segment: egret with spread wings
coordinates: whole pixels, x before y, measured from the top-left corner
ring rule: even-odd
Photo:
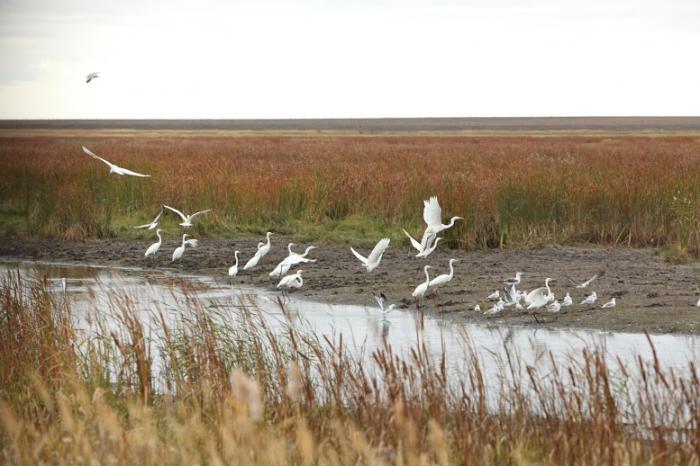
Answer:
[[[361,261],[363,266],[366,268],[367,272],[370,272],[376,268],[379,264],[381,260],[383,254],[388,247],[390,242],[390,238],[383,238],[377,243],[372,251],[368,257],[364,257],[351,247],[350,249],[357,259]]]
[[[140,177],[150,177],[150,175],[143,174],[132,171],[118,166],[98,156],[92,152],[84,146],[82,146],[83,151],[88,155],[95,159],[100,161],[106,164],[110,169],[110,173],[114,173],[122,176],[124,175]]]
[[[177,214],[182,218],[183,222],[178,225],[188,228],[192,226],[192,220],[197,216],[206,213],[211,212],[211,209],[207,209],[202,211],[195,212],[194,214],[188,215],[183,214],[182,212],[174,208],[167,205],[163,205],[164,208],[168,209]]]

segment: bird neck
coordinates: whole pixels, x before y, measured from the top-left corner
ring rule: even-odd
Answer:
[[[428,270],[426,267],[424,270],[426,278],[426,283],[429,283],[430,280]]]

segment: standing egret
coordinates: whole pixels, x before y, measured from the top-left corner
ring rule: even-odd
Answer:
[[[162,243],[161,233],[162,229],[157,229],[156,232],[158,238],[158,242],[154,243],[148,247],[145,253],[145,257],[148,257],[152,255],[156,258],[156,254],[160,248]]]
[[[562,302],[562,306],[567,307],[572,305],[573,303],[573,301],[569,293],[570,292],[567,292]]]
[[[239,255],[239,251],[235,250],[234,254],[235,258],[235,263],[229,268],[228,273],[228,274],[230,278],[231,279],[235,278],[238,272]]]
[[[412,295],[415,299],[418,307],[419,300],[424,297],[429,287],[430,279],[428,271],[431,267],[429,264],[424,267],[424,271],[426,278],[425,282],[418,285],[413,292]]]
[[[583,305],[594,304],[597,299],[597,294],[594,290],[590,295],[585,298],[580,304]]]
[[[188,235],[187,234],[183,234],[182,241],[182,245],[175,249],[172,256],[172,261],[176,261],[182,257],[185,251],[186,245],[188,244],[193,245],[192,240],[191,240],[187,240]],[[193,240],[194,241],[195,241],[194,245],[197,245],[196,240]]]
[[[243,270],[248,270],[254,268],[271,249],[271,245],[270,238],[273,233],[267,232],[266,236],[267,238],[267,243],[259,242],[257,246],[257,250],[254,256],[247,262],[243,268]]]
[[[421,241],[421,249],[425,250],[431,242],[433,242],[438,233],[454,226],[455,220],[461,220],[464,218],[456,216],[452,217],[449,224],[442,224],[442,210],[438,201],[437,196],[433,196],[428,200],[424,200],[424,205],[423,218],[427,225]]]
[[[293,289],[299,289],[303,284],[303,280],[301,275],[303,270],[299,269],[295,274],[288,275],[282,278],[278,284],[277,283],[277,288],[286,290]]]
[[[110,173],[114,173],[121,176],[126,175],[140,177],[149,177],[152,175],[147,175],[135,172],[118,166],[98,156],[92,152],[84,146],[82,146],[83,151],[88,155],[97,160],[101,161],[107,165],[108,165],[110,169]]]
[[[159,213],[152,222],[134,227],[136,229],[146,229],[151,230],[156,228],[158,224],[160,218],[163,212],[163,211],[162,207]]]
[[[429,287],[436,288],[444,285],[448,283],[453,279],[454,273],[453,263],[458,262],[458,259],[449,259],[449,268],[450,272],[447,274],[442,274],[432,279],[429,283]]]
[[[612,297],[612,299],[601,306],[602,309],[612,308],[616,306],[616,298],[614,297]]]
[[[390,238],[383,238],[377,243],[372,251],[368,257],[364,257],[351,247],[351,251],[360,262],[362,262],[362,266],[366,268],[367,272],[370,272],[376,268],[379,264],[381,260],[383,254],[388,247],[390,242]]]
[[[275,277],[280,277],[288,271],[293,266],[299,263],[317,262],[313,259],[307,259],[306,257],[311,250],[316,248],[313,246],[308,246],[303,254],[299,254],[292,251],[291,248],[295,243],[288,243],[288,249],[289,253],[288,257],[279,263],[276,267],[268,276]]]
[[[196,212],[194,214],[188,215],[183,214],[182,212],[172,207],[165,205],[162,206],[167,209],[168,209],[177,214],[182,218],[183,222],[178,225],[183,227],[188,228],[192,226],[192,219],[198,215],[206,213],[211,212],[211,209],[208,209]]]

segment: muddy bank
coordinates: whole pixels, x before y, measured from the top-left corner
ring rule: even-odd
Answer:
[[[469,252],[438,250],[426,260],[418,260],[406,247],[390,247],[378,268],[368,275],[346,247],[335,245],[319,245],[308,256],[318,261],[304,266],[304,288],[296,293],[309,299],[337,303],[374,305],[371,291],[384,291],[391,302],[400,303],[402,308],[416,310],[410,293],[424,278],[423,265],[432,264],[431,276],[448,272],[447,261],[451,258],[459,259],[453,281],[425,303],[423,310],[457,319],[531,325],[591,328],[621,331],[636,331],[700,333],[700,308],[694,307],[699,295],[696,287],[700,264],[682,266],[667,264],[651,249],[600,248],[584,247],[549,248],[537,250]],[[165,240],[158,258],[153,261],[143,259],[143,252],[152,241],[99,240],[87,241],[25,240],[5,238],[0,245],[0,257],[138,267],[211,275],[227,281],[227,269],[233,262],[233,249],[241,250],[241,267],[254,253],[259,238],[235,240],[202,240],[198,249],[189,249],[179,262],[171,263],[170,257],[178,242],[173,239]],[[532,316],[508,309],[498,316],[487,317],[472,310],[477,303],[483,311],[492,305],[486,298],[505,279],[514,275],[516,270],[525,273],[520,288],[527,290],[542,286],[546,276],[556,278],[554,292],[560,300],[568,290],[576,304],[557,315],[542,315],[545,324],[536,324]],[[273,289],[277,281],[267,275],[287,254],[286,245],[290,238],[274,237],[272,250],[255,270],[242,272],[236,279],[238,283]],[[606,274],[584,290],[576,289],[566,277],[582,282],[604,267]],[[598,302],[593,306],[577,305],[593,289],[599,294]],[[599,307],[613,296],[617,297],[618,307],[604,310]]]

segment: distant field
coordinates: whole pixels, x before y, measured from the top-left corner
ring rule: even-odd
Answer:
[[[460,215],[466,219],[447,234],[447,246],[465,249],[583,243],[647,246],[671,245],[682,253],[700,251],[700,136],[572,136],[528,137],[426,136],[298,135],[180,136],[176,133],[144,138],[137,132],[128,136],[100,136],[101,132],[85,130],[79,138],[72,130],[50,136],[14,137],[5,133],[0,139],[0,228],[4,234],[67,238],[106,237],[136,237],[132,226],[151,220],[164,202],[189,211],[212,208],[213,214],[203,217],[194,230],[196,234],[223,237],[274,230],[282,233],[339,242],[373,243],[380,234],[404,241],[399,226],[418,233],[422,227],[422,200],[438,194],[445,216]],[[126,179],[108,174],[106,167],[82,154],[81,143],[119,165],[154,175],[149,179]],[[169,217],[165,225],[176,223]]]
[[[508,132],[531,131],[622,131],[627,132],[650,131],[694,132],[700,130],[700,117],[542,117],[540,118],[393,118],[359,119],[231,120],[0,120],[0,129],[41,129],[162,130],[209,130],[232,131],[345,131],[366,133],[381,132]]]

